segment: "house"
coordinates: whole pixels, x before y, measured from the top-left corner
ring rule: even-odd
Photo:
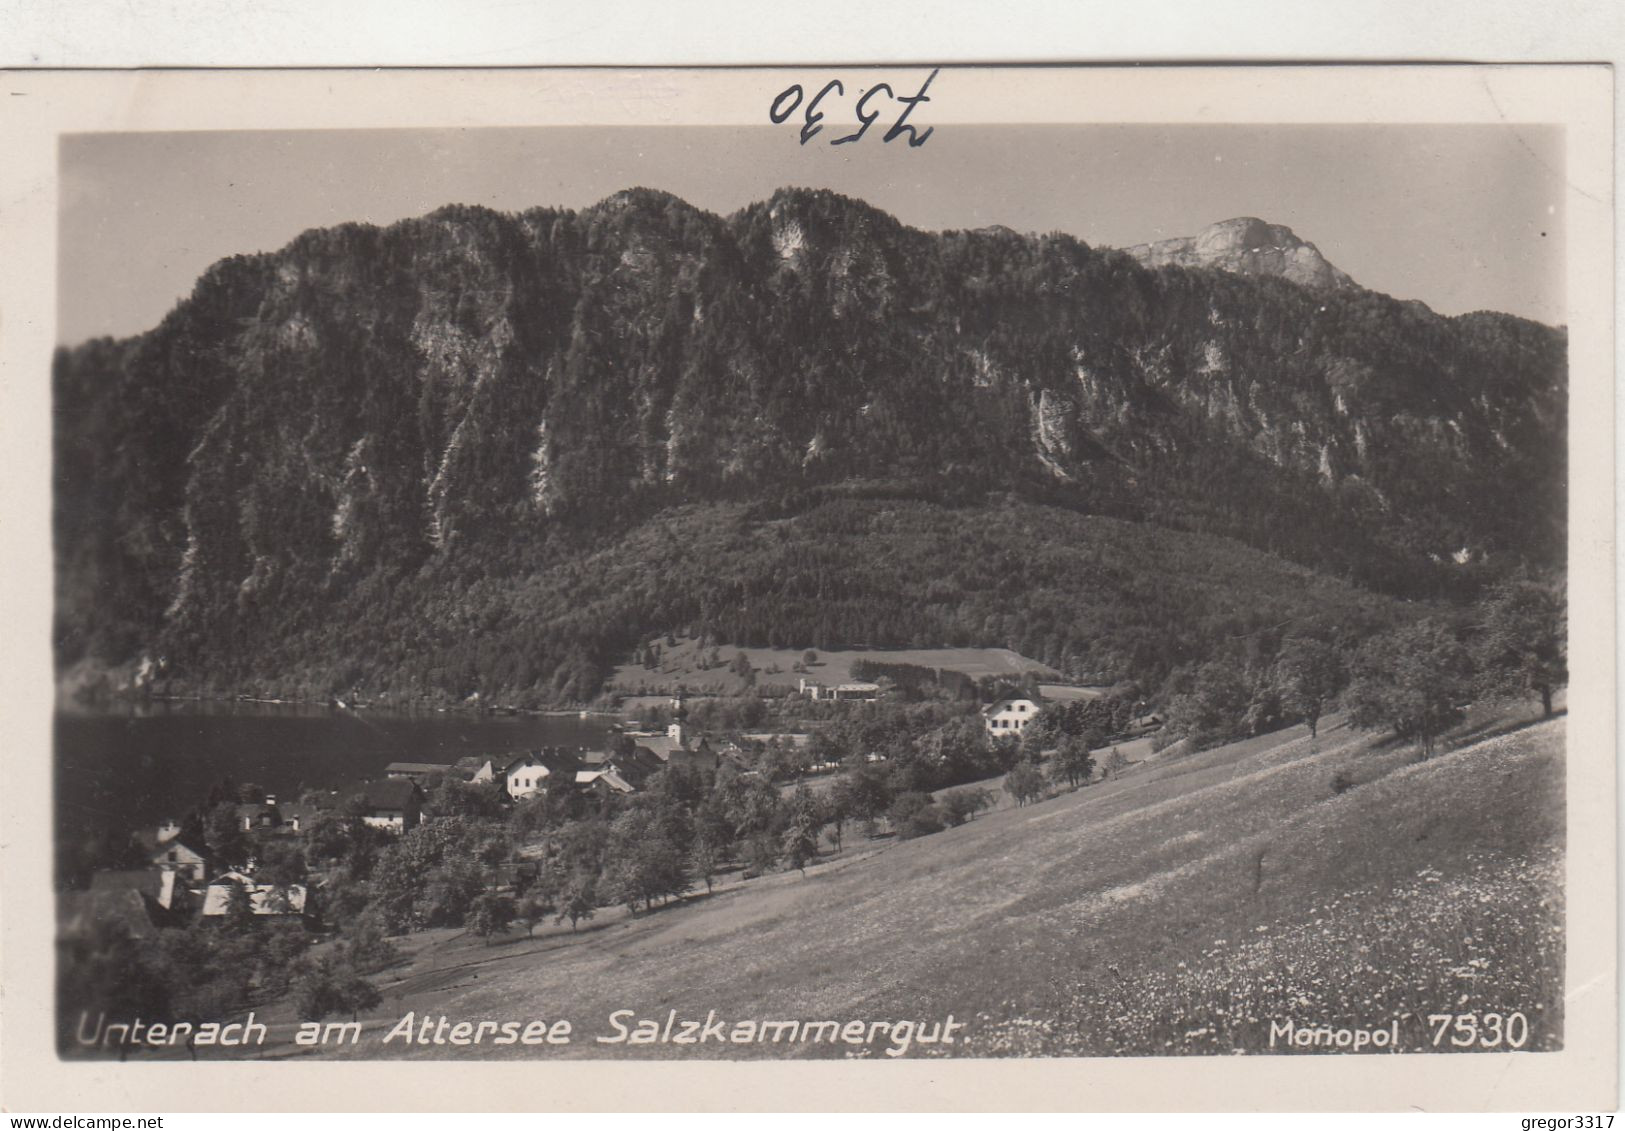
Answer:
[[[178,874],[185,883],[200,884],[204,882],[212,865],[212,855],[205,846],[195,846],[188,843],[183,836],[177,836],[160,845],[149,858],[151,864],[159,871],[172,871]]]
[[[798,685],[799,692],[814,700],[843,700],[872,701],[879,697],[881,689],[878,684],[866,682],[850,682],[828,687],[815,681],[802,678]]]
[[[89,892],[95,894],[113,894],[132,891],[136,892],[152,903],[158,903],[166,887],[173,887],[175,872],[157,872],[147,869],[121,869],[96,872],[92,875]]]
[[[563,773],[568,781],[580,764],[581,758],[577,752],[561,747],[549,747],[537,752],[524,754],[510,760],[494,778],[503,781],[510,799],[518,800],[542,792],[553,775]]]
[[[672,752],[682,747],[682,741],[666,733],[648,732],[630,732],[624,736],[631,740],[637,747],[663,764],[669,761]],[[601,760],[609,755],[599,751],[597,757]]]
[[[508,796],[515,801],[543,792],[546,788],[547,780],[554,772],[554,767],[548,764],[549,760],[538,754],[525,754],[508,762],[501,772]]]
[[[447,776],[454,768],[447,764],[441,764],[414,762],[391,762],[385,769],[386,778],[409,780],[424,789],[431,788],[431,778]]]
[[[159,880],[159,889],[156,899],[157,905],[166,912],[172,913],[185,911],[191,906],[193,889],[189,888],[175,871],[165,871],[156,874]]]
[[[646,737],[617,743],[609,750],[587,752],[581,756],[578,769],[591,772],[612,771],[633,789],[642,788],[649,778],[667,765],[666,759],[679,747],[665,747],[668,751],[666,758],[642,743],[651,740]],[[583,784],[578,777],[577,784]]]
[[[578,770],[575,775],[575,784],[579,787],[600,793],[627,794],[635,792],[634,787],[612,768]]]
[[[252,803],[242,803],[235,806],[236,817],[239,829],[245,832],[261,829],[277,828],[283,821],[274,795],[268,795],[264,802]]]
[[[667,759],[667,765],[678,769],[696,772],[713,773],[717,770],[720,762],[719,756],[706,738],[700,737],[697,742],[679,747],[671,751]]]
[[[224,916],[227,912],[231,897],[231,890],[234,886],[247,889],[251,914],[258,916],[303,916],[307,906],[307,889],[305,885],[297,884],[282,886],[255,883],[250,877],[238,872],[226,872],[212,880],[205,891],[199,914],[204,917]]]
[[[1158,729],[1163,725],[1164,721],[1161,717],[1154,713],[1148,713],[1133,718],[1125,734],[1132,736],[1142,735]]]
[[[1003,699],[983,709],[983,715],[989,734],[995,738],[1012,735],[1018,737],[1028,724],[1041,710],[1040,705],[1032,699],[1021,698],[1017,699]]]
[[[673,752],[686,747],[691,737],[686,724],[686,710],[678,700],[677,704],[676,717],[664,731],[628,731],[622,737],[657,758],[661,764],[666,764]],[[618,740],[611,745],[626,745]]]
[[[302,802],[290,802],[278,806],[282,821],[282,828],[293,833],[300,833],[307,830],[320,811],[318,806]]]
[[[662,732],[628,732],[624,737],[632,742],[632,748],[624,753],[616,766],[626,777],[635,782],[666,765],[691,770],[715,772],[720,759],[706,737],[692,735],[681,716]]]
[[[394,777],[363,783],[353,788],[340,799],[340,811],[358,812],[364,824],[397,833],[408,832],[420,823],[424,794],[415,781],[402,777]]]
[[[502,772],[509,797],[517,801],[545,790],[547,778],[552,775],[552,769],[537,755],[527,754],[510,761],[504,768]]]

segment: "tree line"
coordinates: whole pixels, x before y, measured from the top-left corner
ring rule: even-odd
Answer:
[[[1185,673],[1167,706],[1167,726],[1158,741],[1164,744],[1183,738],[1198,748],[1268,731],[1286,723],[1303,722],[1314,736],[1322,715],[1337,706],[1347,711],[1351,724],[1366,729],[1388,729],[1400,737],[1416,740],[1425,756],[1432,754],[1440,737],[1475,700],[1534,699],[1549,718],[1555,694],[1567,684],[1567,613],[1562,584],[1554,579],[1522,575],[1498,584],[1479,601],[1451,615],[1426,615],[1361,639],[1288,636],[1275,655],[1248,667],[1214,660]]]

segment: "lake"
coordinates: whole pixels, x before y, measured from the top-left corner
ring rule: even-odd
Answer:
[[[488,715],[459,712],[391,712],[290,705],[185,702],[139,704],[108,713],[56,712],[54,773],[57,843],[101,830],[131,830],[188,812],[222,779],[256,783],[280,798],[296,798],[307,789],[329,789],[381,774],[393,760],[450,763],[469,755],[494,758],[546,746],[601,746],[613,720],[605,716]]]

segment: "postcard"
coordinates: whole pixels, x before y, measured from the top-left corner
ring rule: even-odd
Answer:
[[[7,1106],[93,1109],[681,1107],[1600,1109],[1613,1104],[1616,1060],[1611,75],[1605,67],[815,67],[761,69],[8,73],[4,344],[8,615],[25,647],[6,659],[4,966]],[[628,1061],[650,1092],[620,1092]]]

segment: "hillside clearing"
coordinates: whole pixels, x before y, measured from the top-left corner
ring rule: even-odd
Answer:
[[[649,642],[661,646],[661,661],[655,669],[631,662],[617,667],[607,683],[609,693],[630,694],[641,688],[657,687],[675,690],[677,685],[694,694],[739,694],[750,686],[727,666],[742,652],[755,670],[754,685],[796,688],[802,678],[828,686],[857,681],[851,666],[860,661],[888,664],[902,664],[960,672],[974,679],[991,676],[1022,677],[1030,673],[1044,679],[1058,678],[1058,673],[1043,664],[1004,648],[862,649],[818,651],[816,660],[801,672],[794,669],[803,663],[804,650],[717,645],[718,666],[705,667],[705,651],[693,638],[675,638],[675,644],[667,646],[663,638]]]

